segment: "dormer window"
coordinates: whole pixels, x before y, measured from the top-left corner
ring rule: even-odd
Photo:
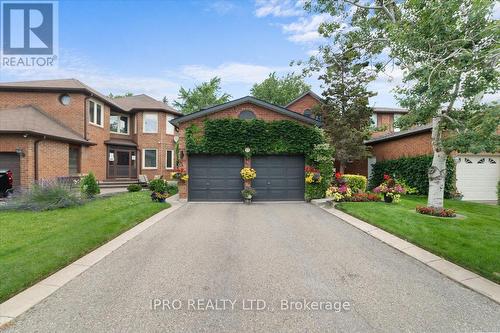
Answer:
[[[308,109],[304,110],[304,111],[303,115],[310,118],[312,117],[312,111],[311,109]]]
[[[89,116],[89,121],[90,123],[98,126],[103,127],[103,106],[100,104],[94,101],[90,100],[88,106],[89,104],[89,110],[88,108]]]

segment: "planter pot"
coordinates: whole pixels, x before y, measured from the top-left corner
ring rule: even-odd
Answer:
[[[244,203],[247,204],[251,204],[252,200],[252,199],[251,195],[250,197],[244,197]]]
[[[393,201],[393,196],[389,196],[386,194],[384,194],[384,202],[387,203],[392,203]]]

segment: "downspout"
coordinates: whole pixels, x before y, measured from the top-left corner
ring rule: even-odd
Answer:
[[[87,120],[88,114],[86,106],[87,106],[87,101],[93,96],[87,96],[84,100],[84,139],[87,140]]]
[[[40,139],[35,140],[34,143],[34,177],[35,181],[38,181],[39,175],[38,168],[39,164],[38,161],[38,145],[41,141],[45,140],[46,137],[45,136]]]

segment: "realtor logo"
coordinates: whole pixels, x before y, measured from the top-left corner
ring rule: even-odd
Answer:
[[[1,1],[1,36],[2,40],[1,63],[2,67],[54,67],[57,56],[57,2],[53,1]]]

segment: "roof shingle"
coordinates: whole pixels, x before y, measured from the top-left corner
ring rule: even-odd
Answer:
[[[57,120],[51,117],[42,111],[32,106],[23,106],[16,108],[0,109],[0,133],[16,133],[40,135],[64,141],[88,145],[92,145],[95,143],[90,142],[80,135]]]

